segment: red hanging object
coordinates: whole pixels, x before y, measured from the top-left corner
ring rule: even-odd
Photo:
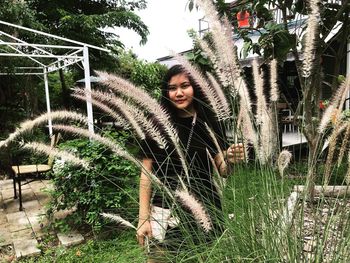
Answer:
[[[239,12],[238,11],[237,16],[238,26],[239,28],[246,27],[250,27],[250,21],[249,23],[250,13],[248,11],[244,10]]]

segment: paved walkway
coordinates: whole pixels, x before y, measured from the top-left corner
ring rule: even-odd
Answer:
[[[48,222],[45,216],[45,210],[44,206],[49,202],[49,195],[46,191],[52,188],[52,185],[49,180],[37,180],[22,186],[23,211],[19,211],[19,200],[14,198],[13,184],[12,180],[0,180],[0,247],[4,246],[13,245],[13,246],[17,259],[23,256],[36,255],[41,253],[40,249],[37,248],[38,242],[42,236],[47,235],[47,232],[43,231],[44,226],[46,226]],[[64,234],[63,239],[59,238],[62,244],[68,246],[70,245],[69,241],[77,243],[76,238],[78,238],[81,242],[83,239],[81,235],[76,233]],[[68,243],[64,243],[68,240]]]

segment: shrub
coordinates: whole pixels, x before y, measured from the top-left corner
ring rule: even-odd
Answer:
[[[100,144],[86,139],[74,139],[62,143],[59,147],[74,152],[92,164],[90,169],[86,169],[66,164],[63,160],[56,160],[53,169],[53,177],[54,189],[52,192],[52,200],[49,206],[48,212],[50,215],[54,211],[73,208],[77,210],[70,217],[74,224],[78,224],[85,223],[89,225],[95,230],[100,230],[102,225],[100,213],[107,211],[120,214],[122,207],[130,207],[133,202],[136,207],[137,203],[132,201],[137,199],[136,184],[137,186],[138,169],[131,163],[115,155]],[[121,146],[126,146],[130,138],[126,132],[110,131],[105,131],[103,135],[115,138]],[[129,217],[136,210],[128,209]],[[132,218],[136,218],[135,214]]]

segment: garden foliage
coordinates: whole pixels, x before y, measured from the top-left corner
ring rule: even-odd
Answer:
[[[96,230],[100,229],[103,223],[100,213],[105,212],[122,213],[127,218],[135,218],[137,211],[130,208],[138,205],[136,200],[139,170],[133,164],[126,160],[113,154],[104,146],[99,143],[85,139],[73,139],[60,144],[60,148],[77,154],[79,157],[89,161],[93,165],[88,169],[71,165],[63,160],[57,159],[54,164],[52,178],[54,188],[51,192],[52,199],[48,211],[50,213],[65,209],[74,209],[75,211],[70,218],[75,225],[84,224],[88,224]],[[116,141],[121,145],[125,146],[129,143],[130,135],[126,132],[109,129],[103,132],[104,135],[109,137]]]

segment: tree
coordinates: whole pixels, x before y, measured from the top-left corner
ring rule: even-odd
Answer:
[[[102,30],[108,27],[125,27],[131,29],[140,35],[141,39],[140,43],[143,44],[147,42],[148,28],[134,12],[135,10],[147,8],[145,0],[133,1],[127,2],[122,0],[108,1],[102,1],[88,0],[84,1],[78,0],[50,0],[46,1],[40,0],[30,0],[29,5],[35,12],[37,19],[41,21],[45,26],[48,32],[79,41],[111,49],[116,54],[118,54],[118,49],[123,47],[122,42],[118,39],[118,35],[114,32]],[[107,69],[116,68],[116,64],[115,59],[111,59],[110,55],[97,51],[91,51],[91,64],[94,69]]]
[[[113,51],[111,54],[95,50],[91,50],[90,55],[90,63],[92,68],[113,71],[118,68],[118,62],[115,57],[123,46],[116,33],[103,30],[108,27],[125,27],[133,30],[140,35],[141,39],[140,43],[144,44],[147,40],[148,31],[147,27],[133,11],[137,9],[142,9],[146,7],[146,2],[143,0],[127,2],[122,0],[106,1],[97,1],[89,0],[85,1],[75,0],[74,1],[68,0],[61,1],[53,0],[46,1],[40,0],[31,0],[28,5],[34,10],[38,19],[43,22],[48,31],[51,33],[94,45],[107,48]],[[62,87],[62,95],[66,104],[67,109],[69,106],[69,91],[65,83],[63,71],[59,70]]]
[[[134,12],[135,10],[145,8],[147,3],[143,0],[126,2],[122,0],[105,1],[89,0],[51,0],[47,1],[39,0],[30,0],[26,1],[18,0],[3,0],[0,9],[0,19],[8,22],[43,31],[98,46],[105,47],[113,51],[111,54],[94,50],[90,50],[90,64],[93,69],[115,71],[118,67],[118,60],[117,56],[123,47],[122,42],[115,33],[102,30],[107,27],[116,27],[118,26],[130,28],[139,34],[141,38],[141,43],[147,42],[148,28]],[[41,80],[37,78],[23,77],[11,77],[1,76],[0,87],[0,99],[2,107],[1,116],[8,120],[8,110],[16,104],[16,108],[23,108],[23,114],[22,118],[27,118],[36,114],[42,110],[38,101],[41,97],[36,94],[35,90]],[[33,34],[0,25],[0,29],[14,36],[16,36],[30,43],[63,44],[58,41],[56,43],[48,42],[47,38]],[[2,71],[6,70],[10,72],[16,66],[32,66],[28,60],[0,57],[0,67]],[[69,87],[62,70],[59,73],[62,91],[60,95],[65,103],[65,108],[69,107]],[[83,74],[82,70],[76,65],[71,67],[71,69],[76,78],[80,78]],[[16,123],[16,121],[7,120],[11,123]],[[34,88],[25,89],[30,86]]]

